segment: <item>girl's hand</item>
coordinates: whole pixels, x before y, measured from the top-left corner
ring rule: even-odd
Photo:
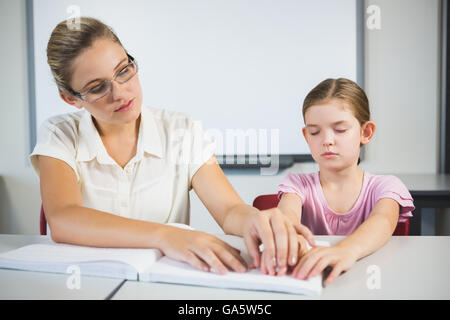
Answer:
[[[294,269],[291,275],[302,280],[319,275],[323,270],[329,266],[331,266],[332,270],[326,280],[327,285],[328,284],[332,283],[341,273],[350,269],[357,260],[357,255],[347,248],[339,246],[325,247],[317,246],[306,253],[300,260],[298,264]]]
[[[271,208],[273,209],[263,210],[253,215],[244,229],[243,236],[249,253],[253,260],[251,268],[261,268],[261,272],[265,274],[275,275],[278,267],[278,274],[285,274],[289,266],[294,267],[298,261],[299,249],[298,234],[302,235],[307,239],[311,246],[315,245],[313,236],[310,230],[301,224],[294,225],[289,218],[281,212],[280,208]],[[264,253],[262,257],[259,248],[262,243],[264,247]]]
[[[226,274],[229,269],[238,272],[246,272],[247,268],[246,263],[240,255],[239,251],[212,235],[204,232],[181,229],[176,227],[169,226],[165,226],[161,233],[161,242],[159,247],[164,254],[169,257],[176,260],[185,262],[198,269],[208,272],[210,271],[221,274]]]

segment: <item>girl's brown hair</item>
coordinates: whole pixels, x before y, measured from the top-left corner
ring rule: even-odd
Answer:
[[[370,121],[370,112],[368,99],[364,91],[354,82],[345,78],[331,79],[331,78],[323,81],[310,91],[304,100],[302,112],[304,119],[307,109],[314,105],[321,104],[333,99],[338,99],[349,105],[361,126],[368,121]]]
[[[71,92],[72,90],[70,85],[72,72],[71,68],[73,60],[84,50],[88,48],[93,44],[95,40],[102,39],[108,39],[119,44],[123,47],[119,39],[112,29],[100,21],[96,19],[88,17],[80,17],[79,22],[75,25],[71,25],[65,20],[59,23],[53,30],[47,46],[47,60],[54,78],[57,86],[60,92]]]

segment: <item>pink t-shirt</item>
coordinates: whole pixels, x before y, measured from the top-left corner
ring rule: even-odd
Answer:
[[[358,199],[354,206],[349,212],[341,214],[335,213],[328,205],[321,186],[318,172],[309,174],[289,174],[279,186],[278,198],[284,193],[293,193],[298,195],[302,201],[302,212],[301,223],[306,226],[316,235],[350,235],[368,218],[377,201],[383,198],[391,198],[398,202],[400,209],[399,221],[403,221],[412,217],[411,211],[415,209],[413,199],[405,185],[397,177],[390,175],[373,175],[364,171],[363,185]]]

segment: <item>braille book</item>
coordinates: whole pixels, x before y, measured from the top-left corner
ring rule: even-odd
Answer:
[[[47,242],[29,245],[0,254],[0,268],[55,273],[68,273],[76,267],[80,272],[80,277],[87,276],[106,277],[148,282],[161,282],[211,287],[280,292],[317,296],[321,294],[322,286],[322,275],[302,281],[289,275],[281,276],[272,276],[262,274],[259,269],[250,269],[245,273],[239,273],[230,271],[225,275],[221,275],[196,269],[186,263],[174,260],[163,255],[161,251],[156,249],[99,248],[56,243],[48,237]],[[249,266],[251,262],[243,239],[239,237],[230,235],[217,235],[217,237],[239,250]],[[328,242],[316,241],[317,245],[328,246]]]

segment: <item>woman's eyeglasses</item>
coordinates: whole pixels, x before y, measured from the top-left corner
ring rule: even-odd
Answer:
[[[131,79],[136,75],[138,71],[138,67],[136,61],[131,55],[127,54],[129,59],[129,63],[124,67],[115,75],[113,79],[109,80],[105,80],[97,84],[93,87],[83,92],[77,92],[70,88],[69,87],[69,92],[75,96],[87,102],[91,103],[96,101],[104,97],[109,94],[112,90],[112,82],[114,81],[120,84],[124,84]]]

